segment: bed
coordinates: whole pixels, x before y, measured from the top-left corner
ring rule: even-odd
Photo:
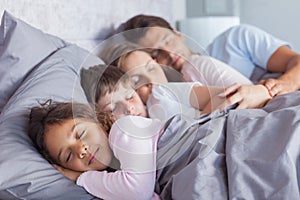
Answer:
[[[0,9],[2,16],[0,31],[0,152],[0,199],[97,199],[82,188],[76,185],[58,172],[36,151],[27,135],[28,114],[31,107],[45,101],[50,98],[56,101],[73,101],[87,103],[79,78],[81,68],[103,63],[97,55],[101,50],[103,41],[117,25],[136,14],[142,13],[158,15],[163,17],[172,22],[172,15],[170,11],[171,0],[154,1],[150,0],[141,1],[137,0],[126,1],[114,0],[105,0],[101,1],[93,0],[82,1],[78,0],[70,2],[66,0],[41,1],[21,0],[1,0]],[[300,110],[300,91],[274,98],[264,109],[255,109],[239,111],[231,111],[216,118],[204,118],[205,125],[198,129],[209,133],[219,141],[219,136],[226,133],[226,144],[220,145],[227,157],[216,157],[209,151],[202,155],[201,159],[185,160],[188,164],[179,171],[172,167],[177,162],[172,162],[168,168],[159,168],[156,191],[161,193],[167,199],[284,199],[299,199],[300,172],[300,136],[299,132]],[[159,152],[159,159],[174,151],[171,139],[166,148],[162,148]],[[219,171],[206,166],[211,162],[216,163],[223,162]],[[211,159],[206,163],[206,155],[212,155]],[[171,180],[168,174],[177,174]],[[208,138],[206,145],[212,144]],[[181,145],[186,145],[184,140]]]

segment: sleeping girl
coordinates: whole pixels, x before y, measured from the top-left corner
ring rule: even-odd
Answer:
[[[122,134],[123,130],[118,128],[118,126],[113,127],[109,135],[109,117],[100,114],[95,114],[91,108],[87,105],[75,103],[51,103],[42,106],[32,108],[30,116],[30,124],[29,133],[30,137],[40,152],[50,163],[55,165],[61,172],[72,180],[77,181],[77,184],[83,186],[87,191],[96,196],[105,199],[155,199],[154,191],[155,169],[155,155],[156,143],[159,136],[159,131],[163,128],[163,123],[156,121],[152,121],[154,128],[155,134],[149,136],[143,141],[134,138],[129,135]],[[139,131],[135,125],[134,130]],[[99,124],[98,119],[103,122]],[[119,166],[116,160],[120,162]],[[122,124],[123,120],[118,123]],[[147,160],[144,164],[143,160]]]

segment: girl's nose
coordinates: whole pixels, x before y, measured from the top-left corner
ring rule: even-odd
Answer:
[[[81,159],[84,158],[87,154],[88,150],[88,146],[83,144],[81,148],[80,147],[79,156]]]

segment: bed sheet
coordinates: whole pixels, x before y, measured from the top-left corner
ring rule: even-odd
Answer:
[[[216,112],[198,119],[198,123],[190,127],[182,118],[174,118],[168,127],[173,127],[171,131],[166,131],[158,145],[158,170],[156,182],[156,192],[160,194],[162,199],[248,199],[252,200],[261,199],[300,199],[300,91],[276,97],[269,102],[263,109],[232,110],[228,112]]]

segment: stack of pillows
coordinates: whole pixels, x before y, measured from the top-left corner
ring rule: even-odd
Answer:
[[[94,197],[88,194],[85,190],[63,176],[46,161],[37,151],[32,144],[27,133],[30,108],[49,99],[56,101],[72,101],[86,103],[88,102],[80,85],[80,68],[87,67],[103,63],[100,59],[87,51],[75,45],[68,43],[57,37],[45,33],[14,17],[7,12],[4,12],[1,23],[0,32],[0,145],[1,149],[0,154],[0,199],[94,199]]]

